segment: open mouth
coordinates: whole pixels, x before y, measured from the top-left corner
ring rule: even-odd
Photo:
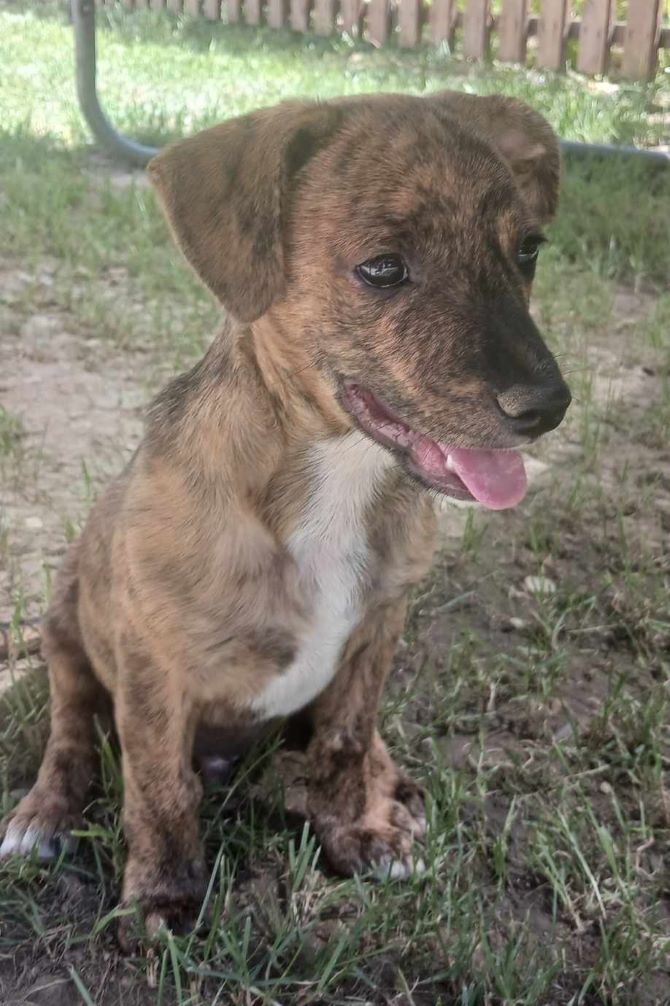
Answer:
[[[342,404],[356,421],[361,430],[377,442],[401,453],[406,468],[425,485],[450,497],[463,500],[473,500],[492,510],[503,510],[517,505],[526,494],[527,480],[523,460],[518,450],[508,450],[455,448],[435,440],[412,429],[368,390],[355,383],[345,381],[342,385]]]

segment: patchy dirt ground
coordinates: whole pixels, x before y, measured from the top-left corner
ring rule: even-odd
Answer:
[[[124,465],[142,434],[142,412],[150,389],[160,380],[161,372],[148,354],[110,349],[94,338],[83,338],[68,313],[53,309],[48,296],[55,267],[46,263],[33,273],[0,263],[0,287],[2,291],[2,339],[0,343],[0,398],[3,408],[19,423],[15,444],[4,460],[0,499],[7,545],[0,577],[0,621],[11,619],[19,597],[27,616],[38,614],[44,599],[45,573],[51,571],[90,504],[93,493]],[[25,311],[26,295],[31,297],[31,313]],[[114,291],[114,278],[106,280]]]
[[[533,493],[518,512],[494,516],[451,506],[443,509],[443,552],[434,574],[417,596],[385,710],[384,729],[400,758],[424,780],[442,817],[432,854],[434,864],[451,878],[443,891],[457,906],[473,885],[481,888],[490,911],[485,938],[470,948],[471,967],[484,969],[515,932],[524,932],[524,954],[541,953],[544,940],[559,948],[567,966],[557,966],[553,998],[536,1000],[551,1006],[571,1002],[628,1002],[648,1006],[670,1002],[670,973],[658,949],[670,945],[670,903],[663,875],[670,815],[667,790],[668,747],[648,744],[651,730],[668,741],[647,702],[663,683],[670,645],[663,584],[669,568],[670,468],[663,415],[667,360],[630,337],[653,310],[653,298],[621,289],[615,296],[613,331],[574,348],[576,400],[567,424],[529,457]],[[13,421],[4,434],[0,491],[0,620],[39,615],[48,581],[98,488],[122,466],[141,436],[143,405],[168,372],[153,350],[121,349],[82,335],[72,315],[49,302],[55,263],[29,271],[1,262],[0,404]],[[119,785],[110,782],[94,801],[81,868],[43,875],[37,867],[16,878],[17,892],[27,883],[39,909],[24,907],[17,893],[11,941],[0,927],[0,1003],[65,1006],[81,999],[80,980],[95,1003],[209,1002],[206,968],[192,978],[192,999],[179,998],[172,986],[157,998],[166,956],[123,963],[101,918],[114,906],[121,845],[114,801]],[[301,793],[299,760],[285,757],[251,778],[250,798],[212,793],[204,809],[206,835],[215,855],[222,818],[241,829],[238,870],[227,911],[250,919],[255,939],[273,942],[288,909],[315,922],[307,941],[311,958],[365,914],[358,896],[347,895],[332,910],[333,880],[312,869],[308,886],[286,893],[286,849],[266,839],[274,826],[298,842]],[[411,993],[398,986],[397,964],[405,952],[398,946],[370,967],[378,991],[363,992],[352,977],[350,1003],[448,1004],[460,979],[443,975]],[[6,761],[13,795],[31,781],[44,735],[39,659],[17,653],[0,665],[0,690],[29,669],[37,674],[24,758]],[[620,957],[649,960],[647,973],[625,990],[625,975],[599,973],[603,928],[625,944],[627,919],[636,944]],[[426,955],[440,954],[455,922],[433,918],[424,903]],[[601,822],[595,837],[617,832],[618,859],[607,876],[608,848],[594,853],[584,800]],[[589,968],[607,988],[623,988],[631,998],[601,998],[594,985],[574,999]],[[263,838],[246,841],[257,806],[266,807]],[[123,293],[123,274],[104,277],[112,298]],[[276,805],[281,768],[289,817]],[[220,1002],[271,1002],[258,992]],[[486,1002],[517,1002],[499,991]],[[447,855],[464,857],[459,869],[447,864]],[[600,855],[598,875],[587,865]],[[628,814],[637,825],[617,824]],[[39,917],[39,938],[29,919]]]

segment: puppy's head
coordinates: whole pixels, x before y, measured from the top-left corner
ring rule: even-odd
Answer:
[[[555,137],[544,119],[522,103],[503,97],[477,97],[446,92],[423,98],[396,95],[351,99],[320,105],[290,103],[230,121],[165,150],[149,166],[177,241],[202,279],[236,317],[251,322],[270,312],[282,337],[301,344],[312,366],[319,369],[351,425],[398,453],[406,469],[425,484],[457,498],[475,499],[496,510],[516,504],[526,490],[523,463],[514,448],[559,425],[570,400],[569,392],[528,311],[528,299],[544,225],[556,211],[560,157]]]

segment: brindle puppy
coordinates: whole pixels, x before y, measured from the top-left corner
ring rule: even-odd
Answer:
[[[52,855],[80,818],[95,761],[93,713],[111,695],[123,757],[125,829],[129,848],[122,899],[138,903],[149,922],[186,920],[202,896],[205,870],[196,819],[202,786],[191,767],[196,731],[225,729],[229,742],[249,737],[262,723],[299,714],[308,719],[309,817],[332,865],[343,873],[372,870],[403,877],[416,866],[412,840],[426,828],[421,792],[393,763],[375,726],[380,697],[403,626],[408,591],[427,571],[434,544],[434,492],[500,509],[517,504],[526,490],[523,463],[516,448],[559,424],[570,401],[569,391],[528,313],[529,291],[544,224],[556,209],[559,169],[557,142],[544,119],[519,102],[501,97],[480,98],[446,92],[426,97],[380,96],[318,104],[289,103],[232,120],[164,150],[149,167],[176,240],[195,270],[226,308],[226,319],[203,360],[164,389],[150,409],[145,438],[127,468],[94,507],[89,522],[65,559],[42,630],[51,683],[51,734],[36,784],[11,815],[1,852]]]

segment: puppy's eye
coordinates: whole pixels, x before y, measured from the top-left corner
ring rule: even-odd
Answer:
[[[533,273],[541,245],[547,240],[541,235],[528,235],[521,241],[517,251],[517,262],[522,272],[529,273]]]
[[[360,264],[355,268],[355,272],[367,285],[377,288],[386,288],[398,286],[408,279],[409,274],[406,264],[399,254],[385,254],[374,257]]]

